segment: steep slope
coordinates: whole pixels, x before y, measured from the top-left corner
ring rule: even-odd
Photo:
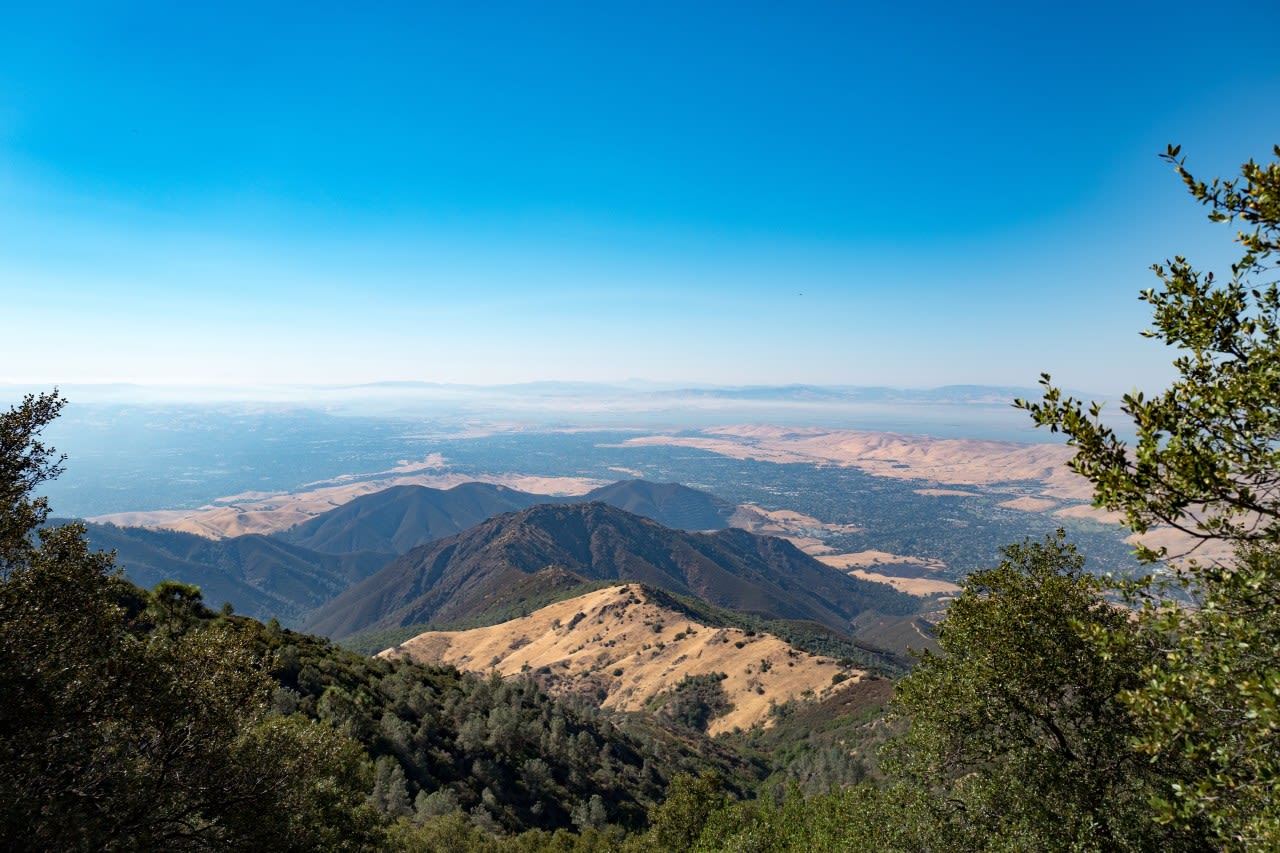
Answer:
[[[458,533],[497,515],[526,508],[549,499],[498,485],[475,482],[444,489],[412,485],[397,486],[357,498],[276,535],[282,540],[314,550],[330,553],[369,551],[400,555],[420,545]]]
[[[736,507],[708,493],[676,483],[655,483],[643,480],[619,481],[592,491],[580,498],[584,502],[601,502],[653,520],[667,527],[690,531],[722,530],[729,526],[729,519],[735,511]]]
[[[542,608],[531,615],[493,626],[456,632],[426,632],[382,653],[381,657],[408,657],[418,663],[445,663],[473,672],[496,671],[507,677],[531,670],[541,685],[556,694],[576,693],[601,706],[624,711],[655,710],[678,700],[671,690],[688,676],[716,676],[728,709],[710,720],[709,735],[769,723],[771,707],[807,695],[822,698],[842,681],[861,678],[866,673],[843,667],[834,660],[800,652],[773,635],[703,625],[653,599],[640,585],[630,584],[600,590]]]
[[[322,554],[260,535],[248,535],[215,541],[190,533],[86,523],[86,535],[92,548],[116,552],[116,560],[131,581],[147,588],[162,580],[176,580],[201,586],[205,602],[214,607],[229,601],[237,612],[265,620],[275,617],[288,624],[374,572],[388,561],[389,556],[365,553],[339,555]]]
[[[458,533],[498,515],[546,503],[580,502],[576,499],[551,498],[545,495],[536,495],[489,483],[472,482],[445,489],[410,485],[393,487],[357,498],[276,535],[281,540],[317,551],[336,553],[371,551],[395,555],[403,554],[415,547]],[[604,486],[581,497],[581,502],[600,501],[654,520],[665,526],[688,530],[722,530],[736,508],[707,493],[674,483],[659,484],[633,479]]]
[[[307,630],[339,637],[366,630],[430,622],[439,624],[464,619],[513,603],[511,589],[527,585],[528,575],[553,568],[589,580],[637,581],[702,599],[714,605],[774,619],[809,620],[845,631],[854,617],[867,610],[894,613],[912,613],[918,601],[885,585],[853,579],[820,563],[783,540],[757,536],[733,528],[706,535],[677,531],[602,503],[538,506],[489,520],[463,533],[412,550],[321,608],[306,621]]]

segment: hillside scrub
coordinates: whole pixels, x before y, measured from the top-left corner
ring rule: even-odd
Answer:
[[[212,616],[195,622],[186,616],[199,606],[198,591],[180,584],[162,585],[149,594],[121,580],[108,555],[89,552],[79,525],[38,528],[47,518],[47,506],[30,491],[58,468],[36,437],[63,404],[55,394],[32,397],[0,417],[5,462],[0,467],[5,566],[0,588],[0,747],[0,833],[10,850],[214,850],[218,849],[351,850],[368,847],[379,835],[376,813],[366,805],[365,761],[359,745],[331,727],[296,716],[284,717],[271,711],[272,683],[241,635]]]

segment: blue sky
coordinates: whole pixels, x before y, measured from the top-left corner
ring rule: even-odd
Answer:
[[[932,386],[955,383],[1032,385],[1042,369],[1069,385],[1106,393],[1165,382],[1171,353],[1137,336],[1148,316],[1135,294],[1155,281],[1146,267],[1177,252],[1219,269],[1233,258],[1228,229],[1209,224],[1156,154],[1177,141],[1202,175],[1227,174],[1280,140],[1280,68],[1265,36],[1280,27],[1274,3],[881,4],[857,3],[383,3],[372,12],[348,3],[43,3],[7,8],[0,44],[0,382],[258,385],[406,380],[488,383],[553,379]]]

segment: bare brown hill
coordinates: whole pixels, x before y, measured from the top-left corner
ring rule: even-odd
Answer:
[[[543,505],[492,519],[457,535],[414,549],[320,608],[306,623],[306,629],[338,638],[365,631],[432,622],[444,624],[519,605],[519,590],[529,596],[534,575],[554,568],[557,577],[574,576],[582,582],[604,580],[637,581],[696,598],[714,605],[765,618],[813,621],[846,632],[853,618],[868,610],[903,615],[915,611],[919,600],[884,585],[851,578],[809,557],[784,540],[731,529],[705,534],[677,531],[603,503],[566,505]]]
[[[673,699],[672,689],[688,676],[717,676],[729,710],[712,718],[707,731],[712,735],[769,723],[771,707],[803,696],[821,699],[843,681],[862,678],[866,673],[842,666],[834,660],[799,651],[773,635],[701,624],[683,613],[663,606],[638,584],[606,588],[544,607],[529,615],[497,625],[464,631],[423,633],[381,654],[388,657],[405,655],[419,662],[452,664],[464,670],[512,675],[532,671],[539,682],[554,693],[579,695],[602,706],[625,711],[656,710]]]
[[[852,466],[877,476],[926,481],[949,485],[983,486],[1018,481],[1035,481],[1043,485],[1045,494],[1066,500],[1087,501],[1092,495],[1087,483],[1064,467],[1072,452],[1064,446],[967,439],[949,439],[849,430],[743,425],[705,429],[700,436],[653,435],[629,439],[626,444],[693,446],[726,456],[777,462],[798,462]]]

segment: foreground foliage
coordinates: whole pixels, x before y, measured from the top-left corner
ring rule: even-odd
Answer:
[[[214,622],[195,627],[174,616],[191,602],[196,591],[178,584],[162,585],[151,595],[135,589],[115,575],[109,556],[90,552],[77,525],[34,530],[48,512],[29,492],[51,471],[50,454],[31,440],[62,404],[54,395],[28,399],[2,417],[6,440],[17,422],[30,450],[14,471],[7,458],[0,491],[4,498],[5,535],[6,572],[0,587],[0,741],[0,836],[14,850],[199,850],[222,849],[337,850],[367,847],[378,835],[376,813],[364,804],[367,785],[362,749],[336,730],[301,717],[282,717],[270,711],[273,683],[238,633]]]
[[[1234,546],[1234,560],[1182,561],[1172,569],[1191,607],[1136,589],[1134,599],[1145,601],[1140,626],[1161,653],[1144,671],[1142,683],[1122,696],[1141,729],[1137,744],[1154,759],[1190,762],[1189,775],[1156,803],[1160,820],[1185,827],[1208,821],[1223,848],[1280,848],[1280,649],[1280,359],[1280,286],[1276,279],[1280,237],[1280,146],[1274,147],[1276,163],[1245,163],[1237,180],[1198,181],[1172,146],[1166,154],[1195,199],[1209,207],[1211,221],[1243,225],[1236,238],[1243,251],[1223,285],[1180,257],[1154,268],[1163,286],[1141,294],[1153,308],[1153,329],[1144,334],[1179,348],[1177,380],[1166,391],[1149,398],[1138,392],[1126,396],[1121,410],[1133,420],[1138,440],[1131,449],[1099,420],[1100,409],[1065,397],[1045,378],[1046,393],[1041,403],[1023,403],[1038,423],[1065,432],[1076,451],[1072,467],[1094,483],[1096,505],[1123,512],[1129,527],[1141,533],[1156,523],[1172,525],[1198,541],[1217,540]],[[1098,642],[1113,649],[1117,640],[1100,635]],[[1150,561],[1166,555],[1147,550]]]
[[[907,732],[889,747],[891,771],[901,784],[922,795],[937,849],[970,850],[1035,849],[1112,850],[1198,849],[1199,837],[1157,825],[1152,819],[1149,802],[1169,789],[1181,768],[1170,762],[1154,762],[1133,747],[1140,730],[1120,698],[1137,687],[1154,650],[1139,637],[1128,613],[1106,601],[1104,582],[1084,571],[1084,560],[1059,532],[1054,538],[1007,547],[1000,566],[968,577],[940,629],[941,655],[926,654],[899,686],[895,711],[909,720]],[[1099,633],[1118,640],[1106,651],[1091,640]]]

